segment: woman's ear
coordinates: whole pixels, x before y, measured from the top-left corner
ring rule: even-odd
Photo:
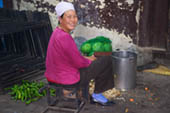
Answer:
[[[58,23],[61,24],[62,18],[60,16],[58,19]]]

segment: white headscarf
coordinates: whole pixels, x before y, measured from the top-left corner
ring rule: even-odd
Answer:
[[[57,15],[57,17],[59,17],[65,13],[63,12],[65,12],[69,10],[75,10],[75,9],[72,3],[66,2],[61,2],[57,4],[55,8]]]

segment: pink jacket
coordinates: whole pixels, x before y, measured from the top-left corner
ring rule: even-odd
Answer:
[[[57,27],[53,33],[52,33],[48,46],[46,60],[46,66],[45,77],[46,77],[48,81],[61,84],[67,84],[67,85],[76,83],[77,82],[80,80],[80,74],[79,69],[81,68],[88,67],[91,63],[91,61],[83,57],[79,51],[73,39],[70,34],[65,32],[62,30],[58,28]]]

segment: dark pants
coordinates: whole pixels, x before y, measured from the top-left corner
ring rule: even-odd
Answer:
[[[95,80],[95,87],[94,92],[97,93],[101,93],[105,91],[114,87],[114,79],[113,72],[112,57],[110,56],[101,56],[103,57],[98,57],[97,60],[93,61],[89,67],[80,69],[80,83],[81,85],[85,85],[85,84],[89,83],[90,80],[93,79]]]

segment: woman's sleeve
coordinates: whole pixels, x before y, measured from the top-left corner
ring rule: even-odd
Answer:
[[[71,37],[63,37],[62,39],[62,43],[63,51],[65,54],[67,58],[67,59],[74,67],[79,68],[88,67],[91,63],[91,61],[87,59],[83,56],[81,54],[77,47],[75,42],[74,41]]]

